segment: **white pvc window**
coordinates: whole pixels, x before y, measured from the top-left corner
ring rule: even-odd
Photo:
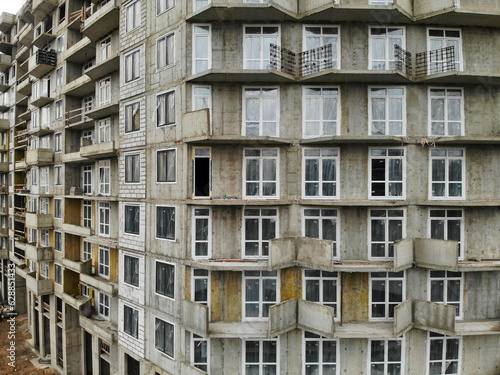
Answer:
[[[269,308],[279,302],[279,276],[278,271],[244,271],[243,277],[244,289],[244,309],[243,314],[245,320],[267,320],[269,316]]]
[[[125,183],[140,183],[140,171],[141,169],[140,154],[130,154],[125,156],[124,162],[125,164]]]
[[[211,68],[212,55],[211,36],[211,24],[192,24],[192,38],[193,62],[192,60],[193,68],[193,74],[195,74],[207,70]]]
[[[110,142],[111,140],[111,122],[110,118],[106,118],[108,119],[99,120],[98,123],[98,143],[103,143]]]
[[[175,328],[173,324],[169,323],[158,318],[155,318],[155,348],[161,352],[174,359],[174,350]]]
[[[40,265],[40,272],[41,276],[47,279],[49,278],[49,262],[41,262]]]
[[[55,231],[54,234],[54,250],[59,252],[62,251],[62,233],[59,231]]]
[[[54,264],[54,282],[59,285],[62,285],[62,266],[58,264]]]
[[[323,136],[334,136],[340,134],[340,91],[338,87],[303,87],[303,137],[307,138]]]
[[[125,55],[125,83],[127,83],[137,79],[140,77],[140,50],[138,49],[127,55]]]
[[[49,176],[50,174],[49,167],[41,167],[40,170],[40,193],[43,193],[48,194],[49,192]]]
[[[129,335],[137,339],[138,338],[139,326],[138,321],[139,315],[139,311],[127,305],[123,305],[124,309],[123,308],[124,315],[123,322],[124,332]]]
[[[60,165],[54,167],[54,184],[57,186],[62,185],[62,166]]]
[[[206,108],[211,110],[212,105],[211,94],[211,86],[193,86],[192,97],[192,110],[194,111],[204,109]]]
[[[206,6],[210,3],[210,0],[194,0],[194,4],[193,5],[194,11],[198,10]]]
[[[456,319],[462,319],[462,298],[464,286],[463,279],[463,275],[461,272],[441,271],[429,271],[429,289],[428,297],[431,302],[442,303],[447,305],[456,306]]]
[[[405,87],[373,87],[369,89],[369,119],[370,126],[369,135],[383,135],[402,136],[406,134],[406,110]]]
[[[42,128],[46,128],[50,127],[51,123],[50,114],[50,105],[48,105],[41,108],[41,126]]]
[[[370,0],[370,5],[391,5],[393,4],[393,0]]]
[[[60,132],[61,133],[56,133],[54,136],[54,141],[55,145],[54,150],[56,152],[61,152],[62,150],[62,133]]]
[[[430,150],[430,199],[461,199],[465,198],[464,186],[465,166],[465,149],[442,149],[434,148]]]
[[[337,175],[339,160],[339,149],[333,149],[321,148],[315,149],[305,148],[303,151],[303,198],[329,199],[338,198],[337,181],[338,177]]]
[[[463,89],[459,88],[429,88],[429,134],[436,136],[464,136],[464,110]]]
[[[55,102],[55,119],[58,120],[62,120],[63,116],[63,101],[62,99]],[[51,127],[50,123],[49,126],[50,127]]]
[[[303,374],[308,375],[337,375],[340,371],[338,364],[339,354],[339,341],[331,339],[306,331],[303,331],[303,344],[302,348],[303,352]]]
[[[139,286],[139,258],[128,255],[124,255],[124,283],[137,287]]]
[[[308,25],[303,27],[303,36],[304,40],[303,47],[303,51],[306,51],[330,45],[332,46],[332,55],[331,57],[333,69],[340,69],[340,28],[336,26]],[[313,59],[308,61],[308,63],[317,66],[312,72],[320,71],[320,68],[324,63],[318,59]]]
[[[368,346],[369,360],[369,372],[371,375],[386,374],[400,375],[404,374],[403,368],[404,358],[404,342],[402,337],[398,339],[385,339],[369,340]]]
[[[206,258],[208,259],[211,255],[212,227],[211,218],[211,212],[210,208],[193,208],[192,240],[193,258]]]
[[[111,78],[108,77],[100,81],[99,82],[100,105],[101,106],[108,104],[111,102]]]
[[[131,104],[125,105],[125,133],[128,133],[140,130],[140,106],[139,101]]]
[[[169,92],[157,95],[156,100],[157,123],[157,127],[175,124],[175,91],[171,91]]]
[[[193,333],[191,343],[191,364],[195,367],[201,370],[201,371],[208,372],[209,367],[210,349],[210,339],[205,339]]]
[[[279,345],[277,339],[253,339],[249,340],[243,340],[244,364],[244,375],[274,375],[279,374]]]
[[[56,70],[56,87],[61,87],[64,83],[63,67],[61,67]]]
[[[54,217],[57,218],[62,218],[62,199],[56,198],[58,199],[54,199]]]
[[[267,258],[269,255],[269,240],[276,238],[278,235],[278,222],[277,209],[270,208],[256,209],[244,209],[243,237],[244,239],[244,258]]]
[[[243,88],[243,135],[250,136],[269,136],[274,137],[279,136],[279,87],[253,88]]]
[[[102,62],[106,60],[111,57],[111,37],[108,37],[106,38],[100,42],[100,61]]]
[[[405,274],[404,270],[399,272],[370,272],[370,320],[390,320],[394,319],[394,308],[405,300],[406,297]]]
[[[141,22],[141,1],[139,0],[132,3],[126,7],[126,31],[127,33],[135,29],[140,26]]]
[[[459,245],[458,259],[463,259],[464,219],[463,210],[449,209],[438,209],[440,210],[432,209],[429,212],[429,237],[433,239],[438,239],[450,241],[457,241]]]
[[[193,301],[201,304],[207,306],[209,305],[210,281],[210,271],[202,269],[192,268],[192,288],[191,292]]]
[[[49,245],[49,230],[45,229],[42,229],[40,232],[40,243],[42,247],[48,247]],[[59,250],[60,252],[60,249]]]
[[[404,199],[406,189],[405,172],[406,168],[405,153],[405,148],[388,148],[386,149],[370,149],[369,164],[369,197],[372,199]]]
[[[99,163],[99,194],[106,195],[110,195],[110,160],[100,160]]]
[[[176,149],[170,149],[168,150],[161,150],[157,151],[157,182],[176,183]]]
[[[82,256],[83,262],[92,258],[92,245],[90,242],[84,241],[83,242],[83,258]]]
[[[463,70],[462,61],[462,47],[461,30],[450,28],[441,29],[428,28],[428,51],[436,50],[447,47],[454,47],[455,65],[455,69],[459,71]],[[435,56],[437,57],[431,56],[431,71],[438,73],[443,72],[444,62],[438,58],[440,55]]]
[[[264,25],[261,26],[257,25],[246,25],[244,28],[244,69],[270,69],[270,44],[280,45],[280,26]]]
[[[340,279],[338,272],[330,272],[318,270],[304,269],[303,286],[303,298],[308,301],[315,302],[334,309],[334,317],[338,319],[339,315]]]
[[[107,247],[99,245],[99,250],[98,269],[99,275],[107,279],[109,279],[110,275],[110,251],[109,247]]]
[[[175,34],[171,33],[157,40],[157,69],[161,69],[170,65],[174,64],[175,60],[175,54],[174,50],[175,42]]]
[[[403,239],[405,236],[405,211],[400,209],[391,209],[387,210],[383,209],[370,209],[369,214],[369,258],[375,260],[392,260],[394,257],[394,242]]]
[[[91,228],[92,226],[92,201],[88,200],[83,200],[83,226],[87,228]]]
[[[82,167],[82,191],[83,195],[92,195],[93,193],[93,165],[85,165],[83,166]]]
[[[140,206],[136,205],[124,205],[124,233],[136,235],[140,235]]]
[[[175,295],[175,265],[173,264],[157,261],[156,262],[156,278],[155,291],[156,293],[169,298],[174,299]]]
[[[428,375],[442,375],[447,374],[456,375],[460,374],[461,366],[462,337],[453,337],[445,336],[432,332],[428,332],[428,353],[427,357],[428,369]]]
[[[401,27],[370,27],[369,30],[370,34],[369,41],[369,69],[374,70],[391,70],[395,69],[395,45],[399,45],[403,50],[405,47],[405,29]]]
[[[339,227],[337,224],[338,220],[338,214],[336,209],[331,209],[327,208],[323,209],[317,208],[303,209],[303,236],[306,237],[332,241],[333,258],[338,260],[337,249],[337,242]]]
[[[98,315],[105,318],[105,319],[109,319],[110,311],[110,296],[101,292],[98,292]]]
[[[110,204],[107,202],[99,202],[99,235],[109,237],[110,233]]]
[[[279,166],[279,149],[244,149],[244,168],[243,172],[244,178],[244,198],[279,198],[279,180],[278,176]]]
[[[159,15],[170,9],[174,6],[175,3],[174,0],[157,0],[157,15]]]
[[[175,240],[175,207],[157,206],[156,209],[156,238],[162,239]]]

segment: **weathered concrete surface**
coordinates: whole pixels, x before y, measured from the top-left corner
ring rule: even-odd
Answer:
[[[408,268],[412,267],[413,263],[414,255],[414,246],[413,239],[405,239],[394,242],[394,272],[398,272]]]
[[[413,322],[415,328],[447,335],[455,335],[455,316],[456,308],[455,306],[440,304],[428,301],[414,300],[413,305],[414,312],[413,313],[414,318]]]
[[[183,300],[182,309],[182,314],[184,323],[187,328],[196,333],[204,337],[208,336],[208,316],[209,312],[207,306],[194,302],[187,300]]]
[[[458,266],[458,242],[455,241],[415,238],[415,262],[417,266],[435,269],[441,269],[456,270]]]
[[[335,328],[334,323],[334,309],[320,304],[300,299],[298,302],[298,319],[297,323],[299,328],[303,329],[328,337],[333,337]]]
[[[394,334],[398,336],[402,334],[408,330],[412,328],[413,322],[413,307],[412,300],[407,300],[395,307],[394,312]]]
[[[269,336],[272,337],[283,334],[295,328],[297,324],[297,318],[298,304],[297,299],[292,299],[282,302],[270,307],[269,312]]]

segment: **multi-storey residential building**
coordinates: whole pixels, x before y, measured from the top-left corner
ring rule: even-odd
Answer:
[[[58,373],[67,374],[397,374],[494,374],[500,372],[500,168],[500,9],[496,0],[225,0],[27,0],[16,16],[4,12],[0,18],[0,218],[1,295],[8,298],[8,263],[16,264],[16,311],[28,314],[33,347]]]

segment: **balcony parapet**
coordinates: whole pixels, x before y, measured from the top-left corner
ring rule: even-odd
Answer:
[[[26,257],[37,262],[49,262],[54,260],[54,256],[52,247],[38,247],[32,244],[26,244]]]
[[[2,12],[0,16],[0,32],[7,34],[10,30],[15,23],[16,25],[16,15],[6,12]]]
[[[93,288],[101,291],[112,296],[116,296],[118,292],[118,284],[114,283],[107,279],[105,279],[97,275],[93,275],[84,273],[80,273],[80,282],[89,286]]]
[[[87,158],[92,158],[90,159],[96,158],[109,157],[116,156],[117,152],[115,145],[115,141],[109,141],[111,142],[99,143],[85,146],[81,147],[80,152],[81,156]]]
[[[116,324],[112,323],[112,322],[98,317],[93,315],[86,316],[84,315],[80,315],[80,326],[92,334],[104,340],[110,344],[114,344],[117,342],[118,332]]]
[[[53,226],[53,216],[49,214],[44,214],[26,213],[26,226],[28,227],[45,229],[43,228],[52,228]]]
[[[26,153],[26,163],[28,166],[35,165],[47,165],[53,163],[53,157],[54,153],[52,149],[46,149],[41,148],[33,150],[28,150]]]
[[[103,6],[86,19],[86,12],[84,16],[82,28],[82,32],[94,42],[101,38],[101,37],[119,27],[119,23],[120,9],[118,0],[110,0],[107,4]]]

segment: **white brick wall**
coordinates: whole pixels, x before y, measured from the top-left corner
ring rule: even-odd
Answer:
[[[120,27],[119,25],[120,33],[120,49],[121,51],[125,50],[131,46],[135,45],[139,43],[145,39],[146,35],[147,12],[147,8],[149,4],[149,1],[143,0],[138,0],[141,1],[141,22],[140,26],[133,30],[127,33],[126,28],[126,10],[128,5],[134,2],[134,0],[129,1],[124,1],[120,9]]]
[[[144,344],[145,340],[144,329],[145,328],[144,321],[144,309],[132,303],[124,301],[121,298],[119,301],[119,308],[118,331],[118,345],[122,346],[131,352],[141,357],[144,357]],[[137,310],[138,310],[138,338],[136,339],[124,332],[124,306],[125,304]]]
[[[120,249],[119,272],[119,296],[123,297],[140,305],[144,305],[145,287],[145,260],[144,256],[134,253],[126,252]],[[124,277],[125,273],[124,266],[124,255],[127,255],[139,258],[139,286],[137,287],[124,283]]]
[[[145,250],[146,226],[146,210],[145,203],[131,202],[119,202],[119,246],[143,252]],[[136,235],[125,233],[124,229],[125,227],[125,205],[135,205],[140,207],[140,216],[139,231],[139,235]]]
[[[135,148],[145,146],[146,142],[146,101],[144,96],[126,102],[122,102],[120,107],[119,128],[119,143],[121,149],[130,148]],[[133,132],[125,133],[125,108],[127,105],[138,102],[139,104],[140,130]]]
[[[139,73],[139,78],[127,83],[125,81],[125,74],[121,74],[120,83],[120,97],[122,100],[131,97],[141,94],[145,93],[146,81],[146,48],[145,43],[139,46],[135,46],[129,50],[122,52],[120,59],[121,72],[125,72],[126,67],[125,60],[126,55],[139,49],[140,68]]]

